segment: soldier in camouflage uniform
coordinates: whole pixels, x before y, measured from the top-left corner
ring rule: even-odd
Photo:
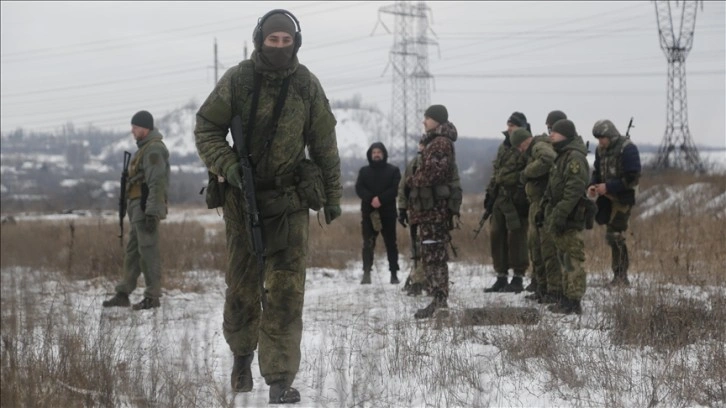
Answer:
[[[502,132],[505,138],[498,150],[497,156],[493,163],[493,173],[486,191],[484,206],[491,215],[490,243],[494,269],[497,274],[497,281],[484,292],[511,292],[518,293],[523,290],[523,278],[529,266],[529,259],[527,246],[528,214],[529,205],[527,201],[524,185],[521,181],[520,174],[526,165],[527,161],[525,156],[512,146],[510,139],[511,135],[519,128],[523,128],[529,131],[530,127],[524,114],[515,111],[507,121],[507,130]],[[514,273],[512,280],[508,283],[508,271],[511,267]]]
[[[548,307],[551,312],[568,314],[581,313],[581,301],[586,289],[586,275],[583,265],[585,258],[582,231],[585,227],[585,218],[586,202],[585,193],[588,181],[589,167],[586,157],[587,150],[581,137],[577,134],[574,123],[565,118],[554,123],[550,139],[558,155],[549,173],[549,179],[542,203],[543,207],[536,216],[536,223],[542,223],[554,241],[560,263],[563,269],[563,295],[557,303]]]
[[[418,239],[421,251],[421,261],[433,298],[429,305],[415,313],[415,318],[427,318],[432,316],[436,310],[449,307],[447,303],[449,287],[447,246],[451,239],[452,217],[459,212],[462,191],[451,189],[451,182],[457,177],[455,164],[454,143],[458,136],[456,128],[448,119],[448,113],[444,105],[431,105],[425,112],[423,124],[426,132],[420,141],[424,146],[420,159],[420,163],[415,173],[407,177],[406,184],[410,191],[408,201],[408,214],[411,224],[418,225]]]
[[[511,136],[512,145],[525,155],[527,159],[527,165],[521,173],[521,180],[525,185],[525,189],[530,206],[529,213],[528,247],[532,264],[532,284],[534,288],[533,293],[525,298],[545,302],[553,302],[558,301],[562,291],[562,276],[553,241],[542,228],[536,226],[534,218],[540,207],[549,176],[549,172],[557,155],[554,150],[547,134],[540,135],[533,137],[527,130],[519,128]],[[552,117],[561,116],[553,113],[560,111],[555,111],[548,115],[547,124],[549,130],[553,124]]]
[[[131,229],[125,251],[124,264],[124,278],[115,288],[116,292],[115,296],[103,302],[103,307],[130,307],[129,295],[136,289],[138,277],[143,273],[146,286],[143,300],[133,306],[134,311],[160,307],[161,287],[161,262],[159,250],[159,232],[158,227],[160,220],[165,219],[168,211],[168,190],[170,170],[169,153],[164,143],[162,134],[154,126],[153,117],[148,111],[139,111],[131,118],[132,133],[139,148],[129,163],[129,169],[126,196],[128,201],[127,208]]]
[[[635,196],[641,173],[641,166],[639,152],[636,145],[627,137],[622,136],[610,120],[598,120],[593,127],[593,136],[598,139],[598,145],[589,191],[592,196],[598,195],[598,213],[596,217],[599,223],[606,225],[606,240],[611,248],[613,279],[610,283],[611,286],[629,286],[628,274],[629,258],[624,234],[628,227],[628,222],[632,207],[635,203]]]
[[[398,212],[398,221],[404,228],[409,227],[412,240],[411,245],[415,247],[413,251],[412,259],[414,262],[403,289],[410,296],[418,296],[426,286],[426,278],[420,260],[420,248],[418,240],[414,240],[413,237],[417,236],[417,224],[409,224],[408,211],[408,199],[410,190],[406,185],[407,178],[414,174],[420,162],[420,158],[424,145],[419,143],[417,154],[407,165],[404,174],[399,183],[397,196]]]
[[[299,369],[309,221],[309,210],[317,189],[304,189],[299,169],[307,167],[306,152],[322,174],[320,189],[327,224],[341,215],[340,200],[342,193],[339,158],[335,130],[336,121],[320,82],[308,69],[298,62],[297,52],[301,44],[300,27],[295,17],[286,10],[273,10],[260,18],[253,34],[255,49],[250,58],[227,71],[198,111],[195,132],[196,144],[200,157],[211,172],[225,178],[227,185],[223,205],[229,263],[226,276],[223,334],[234,356],[231,384],[235,392],[250,392],[253,387],[251,368],[255,349],[259,346],[259,365],[261,374],[269,386],[270,403],[293,403],[300,400],[300,393],[291,386]],[[246,147],[254,171],[257,205],[262,214],[265,255],[265,282],[267,307],[262,311],[259,276],[248,230],[241,189],[242,182],[238,154],[225,140],[231,121],[238,114],[244,122]],[[278,121],[273,124],[274,108],[280,99],[282,106]],[[288,83],[286,99],[279,97]]]

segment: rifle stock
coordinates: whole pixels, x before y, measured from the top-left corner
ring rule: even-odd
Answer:
[[[491,212],[487,209],[482,216],[479,222],[478,228],[474,230],[475,236],[474,234],[474,238],[475,240],[483,227],[486,221],[490,218],[491,214]]]
[[[130,162],[131,157],[131,153],[127,151],[124,151],[123,165],[122,170],[122,174],[120,182],[119,207],[119,217],[120,235],[119,235],[121,247],[123,247],[124,223],[124,219],[127,212],[127,208],[126,189],[128,178],[128,169]]]
[[[239,164],[242,175],[242,184],[234,187],[240,188],[243,194],[246,211],[248,237],[251,241],[254,254],[256,258],[259,277],[259,284],[262,306],[263,309],[267,308],[267,299],[264,285],[265,281],[265,246],[262,234],[261,216],[257,205],[254,184],[254,173],[245,148],[242,122],[241,118],[238,114],[232,120],[230,127],[231,134],[239,157]]]

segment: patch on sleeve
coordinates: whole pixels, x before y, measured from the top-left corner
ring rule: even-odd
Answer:
[[[149,161],[151,165],[156,165],[159,163],[160,159],[160,155],[157,153],[151,153],[149,157]]]
[[[579,174],[580,170],[580,163],[576,161],[574,161],[569,164],[570,171],[574,174]]]

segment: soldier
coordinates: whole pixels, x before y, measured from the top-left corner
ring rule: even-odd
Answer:
[[[417,296],[421,294],[426,285],[426,278],[420,260],[420,246],[418,240],[416,239],[418,226],[415,224],[410,224],[407,211],[410,188],[406,187],[406,180],[415,173],[420,163],[420,158],[424,145],[419,142],[417,154],[407,165],[403,176],[399,183],[397,196],[398,208],[398,222],[405,228],[409,226],[410,230],[411,244],[413,248],[412,253],[413,266],[412,267],[403,289],[409,296]]]
[[[558,303],[549,306],[549,310],[557,313],[572,314],[581,314],[581,301],[586,289],[586,274],[583,268],[585,258],[582,231],[585,227],[585,213],[587,200],[584,196],[588,182],[589,166],[586,158],[587,150],[582,139],[577,133],[574,123],[567,119],[561,119],[553,125],[550,139],[557,154],[554,165],[550,170],[548,183],[542,203],[544,209],[540,209],[536,217],[536,223],[543,223],[544,227],[554,242],[558,258],[563,269],[563,294]]]
[[[598,120],[593,127],[593,136],[598,139],[598,146],[588,193],[593,197],[597,194],[598,213],[596,218],[600,224],[606,224],[606,239],[611,249],[613,278],[609,286],[629,286],[628,272],[629,258],[624,234],[628,227],[628,222],[632,207],[635,203],[636,190],[641,173],[641,166],[638,148],[628,137],[622,137],[611,120]]]
[[[491,214],[490,246],[494,269],[497,274],[497,278],[494,284],[484,292],[509,292],[520,293],[523,289],[523,278],[529,265],[527,245],[528,217],[528,206],[524,185],[521,181],[520,174],[525,167],[527,162],[525,156],[511,144],[510,137],[517,129],[522,128],[529,131],[530,127],[524,114],[515,111],[507,121],[507,130],[502,132],[505,138],[498,150],[497,156],[493,163],[493,173],[486,191],[484,206]],[[508,284],[508,271],[511,267],[514,273],[512,280]]]
[[[458,215],[462,191],[451,189],[451,183],[457,178],[455,162],[454,143],[458,136],[456,128],[448,119],[448,112],[444,105],[432,105],[425,111],[423,124],[426,133],[422,137],[421,142],[424,146],[418,167],[415,173],[407,177],[406,184],[410,190],[408,202],[409,217],[411,224],[418,225],[418,240],[421,251],[421,261],[433,298],[429,305],[415,313],[415,318],[427,318],[432,316],[437,309],[448,308],[447,302],[449,289],[448,268],[448,256],[447,245],[451,241],[450,232],[453,223],[452,216]]]
[[[377,142],[371,145],[366,154],[369,164],[360,169],[355,186],[356,192],[361,201],[363,247],[362,252],[363,267],[364,273],[360,284],[370,284],[375,245],[379,232],[382,234],[387,253],[391,284],[399,284],[397,273],[399,269],[398,260],[398,251],[396,239],[396,196],[401,176],[399,168],[387,163],[388,153],[383,143]]]
[[[253,32],[254,50],[251,57],[226,72],[198,111],[195,132],[196,144],[200,157],[211,172],[225,178],[227,185],[223,205],[229,263],[226,276],[223,334],[234,356],[231,382],[234,392],[250,392],[253,387],[251,365],[258,343],[260,372],[269,386],[269,403],[294,403],[300,400],[300,393],[291,386],[299,369],[309,221],[309,208],[320,209],[311,203],[322,203],[327,224],[341,215],[340,163],[335,132],[336,121],[319,80],[298,60],[297,53],[301,45],[300,24],[293,14],[277,8],[262,16]],[[246,150],[255,176],[254,188],[261,213],[265,249],[264,282],[267,306],[261,310],[260,280],[243,207],[242,184],[238,154],[225,141],[231,121],[237,114],[243,119]],[[310,160],[306,159],[306,147]]]
[[[525,190],[530,204],[528,218],[529,227],[528,232],[528,246],[532,268],[532,279],[533,293],[525,298],[545,302],[557,302],[562,293],[561,272],[553,241],[541,228],[537,227],[534,218],[541,205],[542,197],[546,188],[550,170],[557,156],[547,134],[539,135],[534,137],[526,130],[521,128],[514,131],[511,137],[512,145],[525,155],[527,159],[527,165],[521,173],[521,180],[525,185]],[[553,123],[563,117],[565,113],[554,111],[548,115],[546,122],[549,131]]]
[[[129,163],[129,177],[126,190],[127,208],[131,229],[124,256],[124,277],[116,287],[115,296],[103,302],[103,307],[130,307],[129,296],[136,288],[139,275],[143,273],[146,286],[143,300],[133,306],[133,311],[160,307],[161,287],[161,262],[159,250],[159,231],[158,227],[160,220],[165,219],[168,211],[168,190],[170,170],[169,153],[163,141],[163,136],[154,125],[153,116],[147,111],[138,111],[131,119],[131,132],[139,148]]]

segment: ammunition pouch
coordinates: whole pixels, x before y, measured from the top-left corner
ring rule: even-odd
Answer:
[[[303,208],[308,208],[315,211],[322,209],[326,202],[325,188],[320,168],[315,163],[308,159],[303,159],[297,167],[294,174],[297,194],[298,194]]]
[[[265,255],[269,256],[285,249],[288,248],[289,229],[290,230],[288,217],[290,213],[291,201],[289,196],[284,193],[275,193],[270,195],[266,194],[259,194],[257,201],[257,205],[261,214],[262,230],[265,246]]]

